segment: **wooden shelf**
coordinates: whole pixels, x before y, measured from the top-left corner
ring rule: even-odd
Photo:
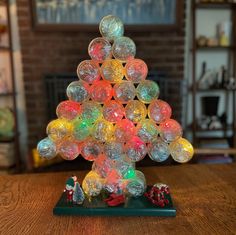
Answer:
[[[12,49],[8,46],[0,46],[0,52],[7,52],[11,50]]]
[[[15,136],[9,137],[4,137],[0,136],[0,143],[11,143],[15,141]]]
[[[0,93],[0,97],[13,96],[17,95],[16,94],[16,92],[8,92],[6,93]]]
[[[201,89],[197,87],[196,90],[196,92],[229,92],[236,91],[236,90],[229,89],[223,88],[213,88],[205,89]],[[193,91],[193,87],[189,87],[189,91]]]
[[[228,2],[230,3],[225,2],[221,3],[207,2],[203,3],[204,2],[200,3],[196,3],[195,5],[195,8],[200,9],[230,9],[235,7],[236,5],[236,3],[232,3]]]
[[[6,6],[6,1],[4,0],[0,0],[0,6]]]
[[[212,155],[217,154],[236,154],[236,148],[229,148],[225,149],[221,148],[222,149],[218,148],[195,148],[194,151],[195,154],[203,155],[204,153],[204,155],[207,154],[207,155],[212,154]]]
[[[218,50],[233,50],[236,48],[233,46],[202,46],[196,45],[196,50],[210,50],[208,51],[213,50],[211,51]]]

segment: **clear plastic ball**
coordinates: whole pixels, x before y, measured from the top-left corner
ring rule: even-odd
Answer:
[[[102,120],[98,120],[94,125],[93,134],[95,139],[100,141],[103,142],[107,142],[112,140],[113,139],[114,129],[113,124],[103,119]]]
[[[115,122],[115,123],[119,121],[123,118],[124,114],[125,113],[124,108],[119,102],[112,100],[107,102],[106,102],[103,107],[103,115],[106,120],[110,122]]]
[[[80,104],[77,102],[69,100],[65,101],[63,101],[58,105],[56,109],[56,113],[58,118],[64,118],[70,120],[74,119],[75,118],[80,114],[81,110]]]
[[[129,80],[135,83],[137,83],[141,82],[141,81],[146,79],[148,72],[148,68],[146,64],[143,60],[139,59],[132,59],[127,62],[125,67],[126,77]]]
[[[117,83],[114,87],[114,98],[122,103],[127,103],[129,101],[134,99],[136,94],[136,90],[132,82],[128,81],[124,81],[120,83]]]
[[[98,62],[103,62],[103,61],[112,57],[111,49],[111,45],[109,41],[107,39],[100,37],[98,38],[96,38],[91,41],[88,48],[88,52],[92,60],[94,60]]]
[[[141,172],[136,170],[135,173],[136,173],[134,178],[128,180],[128,184],[126,186],[126,193],[130,196],[135,197],[139,197],[143,195],[146,190],[146,180],[144,174]]]
[[[128,141],[125,145],[125,151],[126,153],[128,158],[133,162],[137,162],[143,159],[147,153],[147,149],[146,145],[139,137],[135,136],[133,138]]]
[[[125,114],[126,118],[135,123],[137,123],[144,119],[146,119],[145,118],[147,114],[146,106],[141,102],[137,100],[133,100],[128,102],[125,108]]]
[[[172,110],[169,104],[166,102],[159,99],[158,100],[154,100],[149,104],[148,109],[148,116],[158,124],[165,121],[165,120],[170,119],[170,118],[172,114]]]
[[[114,134],[115,138],[118,142],[125,142],[131,139],[136,133],[136,129],[134,123],[127,119],[123,119],[116,123]]]
[[[85,101],[81,106],[81,118],[85,121],[92,124],[96,122],[96,121],[102,117],[102,106],[96,102],[92,101]]]
[[[124,73],[124,69],[122,64],[119,60],[113,59],[109,59],[104,61],[101,67],[101,71],[103,79],[108,81],[111,82],[119,82],[123,79]]]
[[[82,146],[81,147],[81,154],[83,158],[89,161],[93,161],[98,158],[98,156],[102,153],[103,149],[101,144],[97,141],[90,139],[87,141],[83,142]]]
[[[108,16],[103,17],[101,21],[100,22],[99,26],[99,30],[102,36],[106,38],[110,41],[113,41],[115,38],[123,36],[124,32],[124,28],[123,23],[118,17],[112,15],[108,15]]]
[[[74,125],[74,136],[77,141],[82,141],[86,139],[90,136],[91,130],[92,129],[91,126],[90,122],[86,121],[88,120],[79,119],[81,118],[76,118],[73,123]]]
[[[58,141],[64,138],[69,138],[73,136],[73,130],[74,130],[72,122],[69,121],[65,119],[57,119],[52,121],[48,124],[46,131],[48,136],[48,137],[54,141]]]
[[[68,87],[67,88],[66,92],[69,99],[78,102],[83,102],[89,99],[89,86],[86,82],[80,81],[75,81],[71,83],[70,83]]]
[[[114,168],[118,170],[119,174],[121,175],[123,179],[126,179],[133,178],[135,174],[135,163],[131,162],[129,158],[125,155],[123,155],[123,158],[119,160],[117,160],[114,164]]]
[[[95,172],[94,171],[90,171],[85,177],[82,183],[82,187],[85,194],[89,197],[91,197],[99,195],[103,187],[103,181],[99,175]]]
[[[176,140],[181,137],[183,132],[182,129],[181,125],[176,121],[172,119],[169,119],[161,123],[159,127],[160,133],[161,138],[166,142],[171,142]]]
[[[68,160],[73,160],[79,156],[80,152],[78,144],[74,141],[66,140],[62,140],[58,145],[58,152],[63,159]]]
[[[95,101],[101,103],[103,103],[107,101],[111,100],[111,99],[113,95],[113,91],[112,87],[110,83],[106,81],[99,81],[94,83],[93,83],[91,87],[91,98]]]
[[[157,139],[148,145],[148,154],[150,158],[154,161],[158,162],[162,162],[168,159],[169,155],[170,155],[169,147],[167,143],[166,143],[161,139],[159,138]]]
[[[112,53],[115,58],[124,62],[129,60],[133,59],[136,53],[136,48],[135,44],[132,39],[131,39],[128,37],[118,37],[120,38],[116,38],[113,44],[112,49]]]
[[[124,147],[123,144],[115,141],[109,141],[111,142],[106,142],[104,145],[104,154],[109,158],[113,160],[117,160],[121,159],[124,151]]]
[[[118,194],[123,192],[123,186],[122,179],[120,175],[117,170],[113,169],[107,176],[104,181],[104,189],[110,193],[114,193]]]
[[[49,137],[45,138],[40,141],[37,146],[37,150],[40,156],[41,157],[47,159],[51,159],[55,157],[57,155],[57,151],[55,143],[49,138],[47,138]]]
[[[145,103],[151,103],[151,101],[158,98],[159,94],[159,87],[156,82],[149,80],[145,80],[140,82],[136,90],[138,99],[142,102]]]
[[[193,147],[189,141],[183,138],[179,138],[170,144],[169,149],[170,147],[170,153],[173,159],[177,162],[181,163],[185,163],[192,159],[194,152],[194,151]]]
[[[113,168],[113,164],[111,159],[107,158],[106,156],[102,154],[103,155],[101,155],[93,162],[92,169],[94,171],[100,176],[103,178],[107,177],[110,172],[111,172]]]
[[[148,143],[157,138],[158,132],[157,126],[156,125],[154,121],[147,119],[140,121],[137,126],[137,134],[140,138],[142,140],[147,143]]]
[[[100,72],[99,66],[95,61],[91,60],[84,60],[78,65],[77,70],[77,74],[80,79],[86,82],[91,84],[92,83],[96,81],[100,80],[101,77]]]

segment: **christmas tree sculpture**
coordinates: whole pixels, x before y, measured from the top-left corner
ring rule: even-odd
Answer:
[[[58,154],[66,160],[72,160],[80,155],[88,161],[93,161],[92,169],[83,180],[82,187],[86,195],[90,197],[97,196],[103,190],[113,193],[137,197],[143,195],[146,189],[145,175],[140,171],[135,170],[135,162],[142,160],[147,154],[153,160],[159,162],[165,161],[171,155],[176,162],[185,163],[193,157],[193,147],[186,139],[182,138],[182,129],[179,123],[171,118],[172,111],[168,103],[159,99],[159,87],[154,81],[146,80],[148,69],[144,61],[134,58],[136,53],[136,46],[130,38],[123,36],[124,30],[123,24],[120,19],[110,14],[101,20],[99,27],[102,37],[95,38],[89,45],[88,52],[91,59],[83,61],[78,65],[77,72],[79,79],[68,85],[66,92],[69,100],[61,102],[56,109],[57,119],[50,122],[47,127],[47,133],[48,137],[40,141],[37,148],[40,155],[45,158],[49,159],[54,157]]]

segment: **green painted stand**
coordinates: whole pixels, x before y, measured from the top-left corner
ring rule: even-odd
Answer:
[[[109,206],[103,201],[106,195],[103,194],[95,197],[90,201],[86,198],[82,205],[76,205],[72,203],[67,203],[65,194],[64,192],[56,205],[53,210],[53,215],[64,215],[87,216],[159,216],[172,217],[176,216],[176,210],[173,206],[172,200],[170,194],[169,194],[167,198],[170,203],[166,206],[162,208],[152,204],[144,195],[138,198],[128,198],[124,204],[114,207]]]

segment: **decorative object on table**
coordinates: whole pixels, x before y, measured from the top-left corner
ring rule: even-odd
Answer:
[[[110,206],[117,206],[125,203],[125,196],[122,194],[118,194],[112,193],[109,195],[110,196],[103,200]]]
[[[122,17],[123,21],[132,28],[142,30],[144,29],[143,25],[144,25],[154,30],[159,30],[166,29],[175,30],[181,27],[181,20],[182,14],[181,7],[184,5],[183,0],[174,0],[170,1],[156,0],[143,1],[137,0],[130,1],[110,0],[98,0],[94,1],[82,0],[51,0],[47,1],[41,0],[34,0],[32,1],[33,24],[36,29],[44,30],[48,29],[55,30],[56,28],[62,30],[78,30],[78,28],[84,28],[94,30],[99,21],[107,12]]]
[[[75,189],[75,188],[77,181],[77,177],[73,175],[67,179],[66,184],[64,191],[66,194],[66,196],[67,202],[71,202],[75,201],[72,199],[75,199],[76,202],[76,198],[74,198],[73,197]]]
[[[217,25],[217,29],[219,41],[219,45],[222,46],[229,46],[231,43],[231,38],[232,24],[231,22],[225,21],[226,22],[222,22]]]
[[[200,35],[197,39],[197,45],[202,47],[207,45],[207,37],[202,35]]]
[[[85,198],[84,192],[83,192],[82,188],[81,188],[79,183],[77,182],[75,182],[75,185],[73,195],[73,203],[78,204],[82,204]]]
[[[85,60],[78,65],[77,72],[79,80],[69,84],[66,91],[69,100],[59,104],[56,110],[58,119],[51,121],[46,128],[48,137],[40,141],[37,148],[40,155],[48,160],[59,154],[63,159],[73,160],[80,154],[87,160],[93,162],[92,169],[85,177],[82,184],[83,190],[89,202],[100,200],[99,196],[104,190],[109,193],[124,195],[128,198],[138,198],[143,196],[147,189],[145,176],[141,171],[135,170],[135,162],[140,161],[148,154],[152,160],[159,162],[166,160],[171,155],[174,160],[180,163],[188,162],[193,157],[193,147],[186,139],[182,138],[182,129],[179,123],[171,118],[172,111],[168,103],[159,99],[159,87],[154,81],[146,80],[148,69],[144,61],[134,58],[136,53],[136,46],[130,38],[123,36],[124,30],[122,21],[117,17],[108,14],[101,21],[99,27],[102,37],[94,39],[89,45],[88,52],[92,60]],[[66,193],[68,201],[72,200],[73,181],[69,179]],[[86,204],[89,215],[96,214],[93,209],[95,203],[91,203],[91,208]],[[140,202],[143,208],[144,204]]]
[[[12,137],[14,128],[14,116],[10,108],[0,108],[0,138],[5,138]]]

